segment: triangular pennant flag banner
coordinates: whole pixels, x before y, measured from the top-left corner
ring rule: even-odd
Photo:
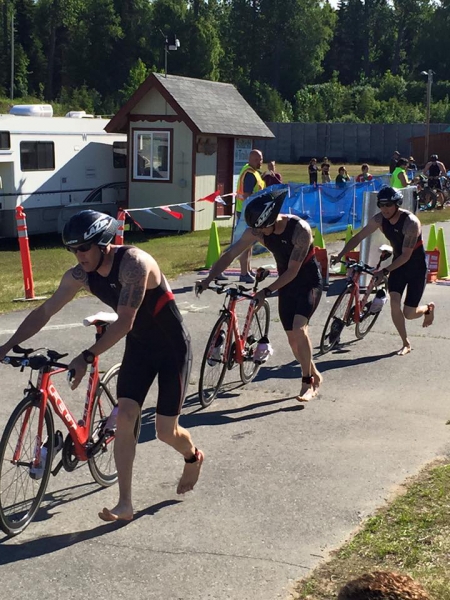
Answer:
[[[220,194],[219,189],[211,194],[209,194],[209,195],[199,199],[199,201],[203,201],[214,202],[215,200]]]
[[[216,197],[215,202],[220,203],[218,204],[226,205],[226,203],[220,195]]]
[[[140,210],[144,210],[144,211],[149,213],[155,216],[159,216],[158,217],[160,216],[156,214],[152,209],[148,208],[145,208]]]
[[[131,216],[127,210],[124,211],[127,217],[142,231],[143,231],[143,229],[141,225]]]
[[[175,218],[180,220],[183,219],[183,214],[172,210],[167,206],[158,207]]]
[[[186,203],[184,204],[179,205],[179,207],[187,210],[195,212],[195,209],[190,206],[190,205]]]

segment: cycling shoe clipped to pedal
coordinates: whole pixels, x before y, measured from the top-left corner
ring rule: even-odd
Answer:
[[[253,363],[260,365],[266,362],[273,353],[273,349],[271,345],[267,336],[263,336],[258,342],[255,351],[253,355]]]

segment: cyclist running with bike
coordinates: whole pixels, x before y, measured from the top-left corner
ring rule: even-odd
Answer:
[[[312,359],[312,347],[308,332],[308,324],[319,303],[322,292],[322,280],[319,266],[315,258],[312,233],[308,223],[296,216],[279,213],[287,193],[287,188],[274,191],[261,191],[250,198],[245,209],[245,220],[248,227],[240,239],[227,249],[212,267],[207,278],[196,283],[196,294],[201,294],[215,278],[230,265],[232,261],[253,244],[258,241],[272,252],[277,264],[278,278],[268,286],[257,292],[256,299],[261,302],[275,292],[279,292],[278,306],[280,319],[285,330],[294,356],[302,367],[302,385],[297,400],[305,402],[316,396],[323,379]]]
[[[78,291],[85,289],[115,310],[119,316],[99,340],[72,360],[68,369],[74,371],[71,388],[77,388],[95,356],[102,354],[126,336],[125,351],[117,383],[118,411],[114,453],[118,475],[119,489],[119,501],[113,509],[104,508],[98,515],[103,521],[131,520],[133,516],[132,495],[132,470],[135,453],[134,426],[149,389],[157,375],[159,386],[155,425],[158,438],[171,446],[185,457],[185,467],[176,491],[181,494],[192,490],[198,479],[204,456],[194,445],[188,431],[178,425],[178,419],[185,396],[192,362],[191,341],[167,281],[153,257],[134,246],[117,246],[112,244],[117,228],[117,221],[108,215],[90,210],[85,210],[73,216],[63,228],[63,244],[76,255],[78,263],[64,274],[57,290],[48,300],[28,315],[11,338],[0,349],[0,361],[16,345],[38,333],[56,313],[72,300]]]
[[[403,201],[403,195],[399,190],[387,186],[379,190],[377,204],[380,212],[374,215],[360,232],[351,238],[337,256],[331,257],[332,262],[338,262],[349,252],[358,246],[363,239],[380,229],[392,245],[394,251],[393,262],[386,268],[373,273],[381,278],[388,275],[388,286],[391,302],[391,314],[393,322],[402,340],[402,347],[397,354],[401,356],[408,354],[411,350],[411,345],[406,332],[406,319],[410,320],[424,317],[423,327],[428,327],[433,323],[435,307],[433,302],[419,306],[425,288],[427,271],[425,253],[422,240],[421,225],[419,219],[409,211],[400,208]],[[401,299],[406,288],[406,294],[402,311]]]

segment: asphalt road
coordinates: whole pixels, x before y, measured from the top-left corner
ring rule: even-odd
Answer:
[[[303,407],[295,401],[300,377],[276,314],[276,299],[269,299],[272,308],[271,341],[276,351],[253,383],[241,388],[236,369],[227,373],[226,391],[208,410],[200,410],[197,397],[198,375],[204,344],[220,308],[220,298],[209,292],[197,300],[191,290],[196,275],[188,274],[173,281],[173,288],[193,338],[195,358],[189,393],[181,419],[207,457],[197,489],[182,499],[174,493],[183,464],[174,451],[154,438],[155,389],[150,393],[144,408],[143,425],[136,458],[134,480],[135,520],[126,526],[107,525],[97,519],[97,510],[115,503],[118,487],[100,490],[84,467],[51,479],[47,499],[35,520],[23,534],[11,540],[0,539],[0,574],[3,598],[10,600],[73,598],[85,597],[145,600],[264,600],[287,599],[293,581],[308,574],[332,549],[338,547],[364,519],[396,492],[400,484],[430,460],[449,451],[449,433],[445,423],[450,415],[446,376],[450,348],[449,297],[447,285],[428,285],[423,299],[437,302],[436,321],[432,328],[423,330],[419,321],[407,324],[414,351],[404,358],[393,355],[400,345],[386,307],[372,332],[364,340],[344,345],[340,350],[317,359],[325,379],[321,396]],[[93,298],[78,299],[52,320],[51,326],[37,336],[35,343],[75,354],[91,343],[92,330],[80,326],[83,318],[104,307]],[[21,395],[28,374],[1,366],[0,430]],[[309,329],[316,347],[334,296],[324,296]],[[0,344],[24,316],[23,312],[0,316]],[[81,413],[82,402],[76,393],[72,396],[61,377],[60,392],[76,414]],[[105,367],[121,360],[120,344],[104,356]],[[450,224],[444,226],[450,241]],[[260,264],[271,260],[258,258]]]

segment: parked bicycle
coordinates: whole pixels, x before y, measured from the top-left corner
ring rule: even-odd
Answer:
[[[12,351],[19,356],[7,355],[2,362],[23,370],[28,367],[38,372],[36,383],[32,383],[32,374],[24,397],[14,410],[7,423],[0,444],[0,527],[10,537],[22,532],[34,518],[44,497],[51,473],[55,477],[63,467],[68,472],[74,471],[80,461],[87,461],[91,473],[95,481],[102,487],[108,487],[117,482],[117,474],[113,453],[115,434],[114,409],[117,405],[116,394],[116,385],[120,364],[113,365],[100,379],[99,360],[96,356],[90,370],[82,419],[77,420],[67,407],[52,380],[52,376],[67,371],[68,365],[59,362],[68,355],[61,354],[54,350],[46,349],[46,354],[38,353],[41,349],[25,349],[15,346]],[[96,326],[96,340],[103,335],[109,324],[118,319],[116,314],[100,313],[84,320],[82,324]],[[69,432],[64,439],[60,431],[55,431],[53,412],[60,418]],[[61,450],[61,460],[52,471],[52,462]],[[136,440],[140,430],[140,416],[135,427]]]
[[[377,278],[372,273],[380,268],[380,264],[392,256],[393,250],[391,246],[384,245],[379,248],[380,252],[380,257],[376,267],[372,267],[362,262],[358,262],[352,259],[341,261],[350,271],[347,278],[347,285],[336,300],[327,318],[322,334],[320,344],[320,350],[322,354],[330,351],[339,343],[342,331],[354,324],[356,339],[363,339],[373,327],[378,318],[383,307],[387,300],[386,286],[387,278],[385,277],[381,283],[377,284]],[[360,287],[360,278],[363,273],[372,275],[365,291],[361,294]]]
[[[217,293],[226,295],[220,316],[213,328],[208,340],[204,353],[201,366],[199,384],[199,395],[202,406],[207,407],[212,403],[219,391],[227,370],[231,370],[237,364],[240,368],[240,378],[244,384],[251,382],[257,374],[262,362],[268,356],[258,356],[257,351],[259,342],[267,345],[270,321],[270,306],[266,299],[261,305],[255,301],[253,295],[257,291],[258,285],[271,273],[263,268],[258,268],[252,292],[243,286],[222,284],[215,281],[215,285],[207,288]],[[237,304],[245,300],[250,300],[242,330],[240,330],[237,313]]]

